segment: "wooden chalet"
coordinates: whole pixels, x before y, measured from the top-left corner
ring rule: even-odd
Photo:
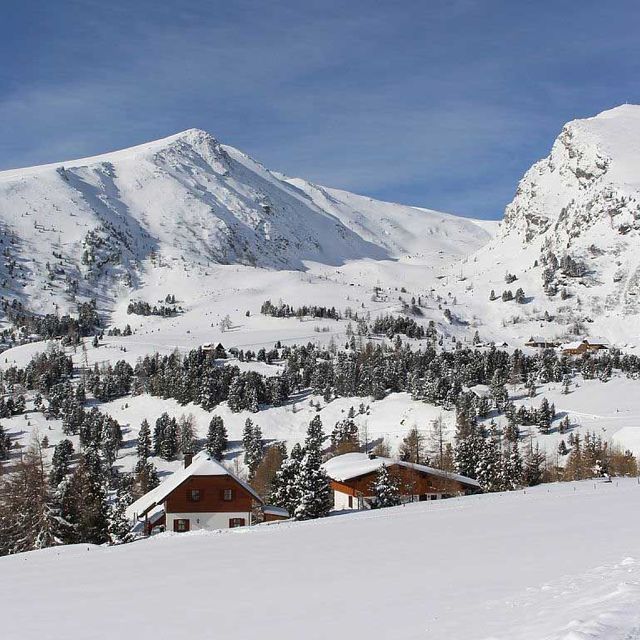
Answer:
[[[571,342],[561,346],[562,355],[573,356],[581,355],[588,352],[594,352],[609,348],[609,344],[607,340],[602,338],[585,338],[579,341]]]
[[[531,336],[529,340],[525,342],[525,346],[532,348],[546,349],[547,348],[556,348],[559,344],[558,342],[545,338],[541,336]]]
[[[422,501],[445,498],[481,492],[480,484],[474,479],[425,466],[362,453],[347,453],[330,459],[323,466],[331,481],[335,508],[340,510],[351,509],[370,509],[374,499],[374,486],[377,474],[382,466],[386,466],[390,474],[397,481],[403,502]]]
[[[289,514],[287,510],[281,507],[272,505],[265,505],[262,507],[263,521],[268,522],[280,521],[285,520],[290,518]]]
[[[145,534],[150,534],[154,529],[178,532],[186,532],[192,530],[210,530],[239,527],[252,524],[252,512],[256,505],[262,506],[263,501],[251,486],[238,478],[205,452],[201,452],[194,457],[186,456],[184,468],[174,473],[157,487],[131,504],[126,511],[127,517],[139,525],[142,523]]]

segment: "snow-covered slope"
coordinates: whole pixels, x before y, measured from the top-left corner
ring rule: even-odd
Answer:
[[[490,221],[478,221],[444,213],[381,201],[340,190],[327,188],[299,179],[289,179],[290,183],[302,190],[319,208],[334,215],[346,226],[370,242],[381,246],[393,257],[411,256],[417,258],[427,258],[440,251],[455,256],[466,256],[487,242],[488,234],[496,231],[497,224]]]
[[[629,640],[638,638],[640,623],[640,554],[638,542],[640,488],[633,479],[606,484],[589,482],[548,485],[509,494],[493,494],[422,503],[301,523],[285,523],[209,533],[163,534],[134,544],[105,548],[77,545],[0,558],[0,604],[3,640],[54,638],[114,639],[261,637],[285,640],[409,639],[456,640]]]
[[[180,265],[198,269],[214,264],[237,264],[276,269],[303,270],[309,261],[333,266],[357,259],[389,260],[416,250],[428,255],[443,250],[457,256],[473,251],[489,240],[489,234],[471,221],[331,191],[300,181],[287,181],[232,147],[224,146],[202,130],[189,130],[162,140],[92,158],[0,173],[0,232],[6,260],[0,268],[2,295],[19,298],[35,310],[52,312],[54,303],[69,309],[74,295],[98,297],[103,309],[115,298],[132,293],[152,268]]]

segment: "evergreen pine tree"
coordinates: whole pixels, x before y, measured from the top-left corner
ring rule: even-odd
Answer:
[[[0,423],[0,461],[5,460],[9,457],[9,453],[11,445],[11,441],[9,436],[4,430],[3,426]]]
[[[534,486],[542,482],[544,470],[544,465],[546,461],[545,453],[541,452],[538,444],[536,444],[535,449],[531,442],[524,459],[523,480],[527,486]]]
[[[378,471],[373,485],[374,503],[374,508],[382,508],[394,506],[401,504],[400,494],[397,481],[391,476],[387,467],[383,464]]]
[[[146,460],[151,454],[151,437],[150,426],[146,418],[142,420],[137,441],[137,454],[138,460]]]
[[[69,472],[70,463],[74,450],[72,442],[68,439],[64,439],[55,445],[49,477],[50,484],[55,487],[61,482]]]
[[[189,416],[181,416],[178,424],[179,442],[179,449],[182,454],[194,454],[196,449],[195,424],[194,416],[190,414]]]
[[[178,427],[176,419],[173,416],[169,421],[164,431],[160,454],[163,459],[170,461],[176,459],[179,451],[179,438]]]
[[[286,508],[290,515],[294,514],[300,502],[300,494],[299,479],[304,452],[300,444],[295,444],[291,450],[289,457],[283,460],[282,464],[273,481],[271,494],[269,499],[273,504]]]
[[[133,501],[134,479],[128,476],[120,477],[120,481],[114,501],[109,505],[108,516],[108,532],[110,544],[121,544],[131,541],[133,538],[131,531],[131,524],[125,514],[126,509]]]
[[[538,420],[537,420],[539,432],[542,434],[548,434],[550,430],[552,417],[552,412],[548,402],[546,398],[543,398],[540,406],[537,413]]]
[[[330,482],[329,478],[322,467],[322,449],[324,438],[321,419],[317,414],[310,422],[305,440],[304,454],[297,483],[300,494],[300,499],[293,515],[298,520],[313,519],[327,515],[332,506],[332,498]]]
[[[95,450],[89,450],[82,456],[79,464],[70,479],[61,498],[63,515],[74,527],[73,542],[88,542],[96,544],[102,544],[109,541],[108,528],[108,513],[109,509],[107,501],[105,475],[99,456]]]
[[[206,443],[205,447],[208,454],[217,460],[222,460],[226,449],[228,445],[228,440],[226,428],[225,428],[223,419],[219,416],[213,416],[210,422],[208,430]]]
[[[496,438],[491,434],[489,437],[485,438],[480,447],[474,476],[485,491],[500,491],[503,487],[503,474],[501,454]]]
[[[248,418],[245,423],[245,427],[243,433],[243,444],[245,448],[244,462],[249,471],[249,477],[252,478],[257,467],[263,458],[264,454],[264,445],[262,437],[262,433],[259,426],[253,424],[252,420]]]
[[[165,411],[156,421],[154,428],[153,439],[154,455],[158,456],[162,456],[162,450],[166,432],[170,422],[170,417]]]
[[[510,448],[503,457],[502,478],[502,485],[504,490],[512,490],[517,488],[522,484],[523,470],[523,461],[519,451],[517,442],[513,442]]]

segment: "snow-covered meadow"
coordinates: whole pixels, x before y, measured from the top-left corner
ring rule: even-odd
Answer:
[[[333,639],[536,640],[633,640],[640,632],[640,546],[638,542],[640,487],[634,478],[608,484],[598,481],[544,485],[524,491],[466,497],[346,515],[302,523],[283,523],[209,533],[165,534],[122,547],[71,546],[0,558],[0,606],[3,614],[2,637],[7,640],[82,638],[92,640],[134,637],[139,639],[243,637]]]

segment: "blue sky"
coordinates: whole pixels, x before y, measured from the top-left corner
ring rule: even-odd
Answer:
[[[384,2],[369,0],[268,0],[107,0],[26,0],[3,3],[0,30],[0,169],[62,160],[121,148],[197,126],[252,155],[272,169],[376,197],[485,218],[499,218],[523,172],[547,151],[566,120],[588,116],[624,102],[640,102],[640,4],[637,0],[605,2],[588,0],[403,0]]]

